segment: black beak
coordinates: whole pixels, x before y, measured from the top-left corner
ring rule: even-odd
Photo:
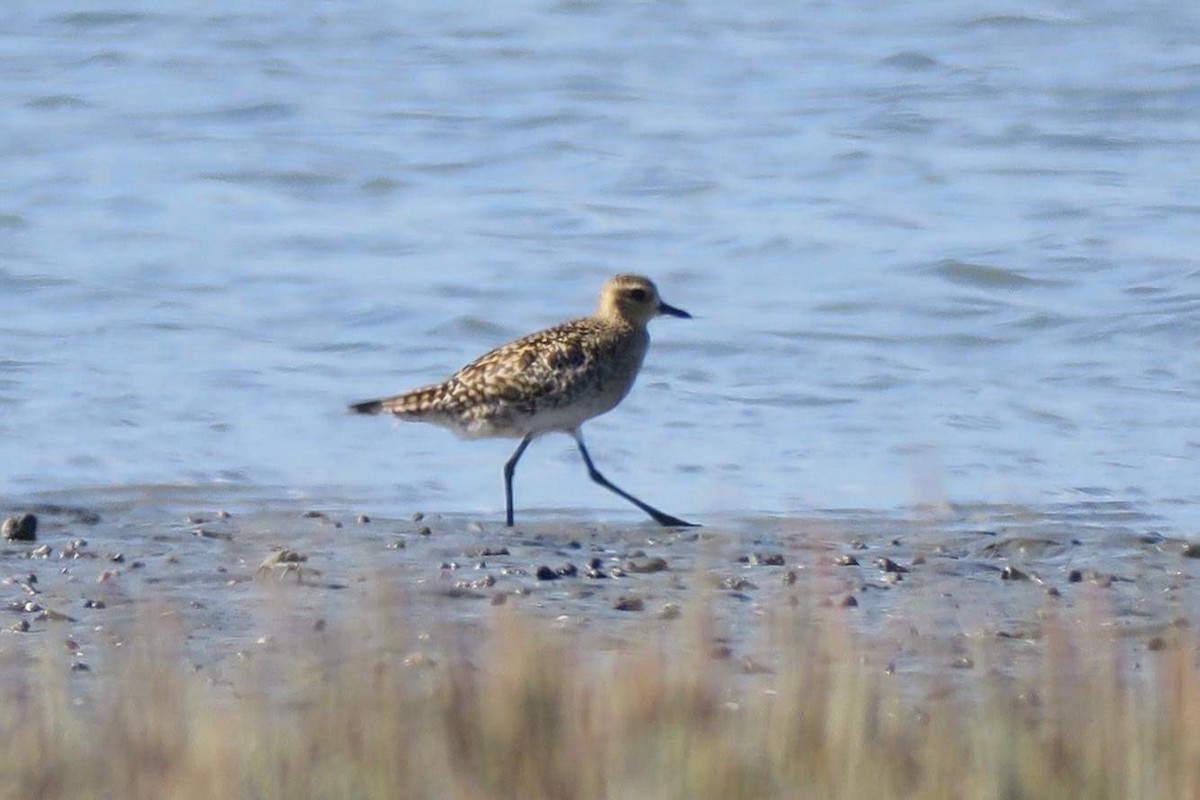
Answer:
[[[658,309],[659,313],[685,319],[691,319],[692,315],[684,310],[674,307],[664,302],[660,302]]]

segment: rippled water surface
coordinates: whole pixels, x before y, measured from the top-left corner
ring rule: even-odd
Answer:
[[[216,482],[384,508],[498,515],[504,506],[499,473],[512,442],[461,443],[444,430],[348,416],[344,403],[436,380],[488,348],[537,327],[589,311],[601,281],[616,271],[647,272],[695,321],[661,320],[640,382],[622,407],[586,427],[594,457],[612,479],[682,517],[733,513],[806,514],[828,508],[890,509],[915,502],[1019,503],[1052,508],[1126,503],[1152,525],[1190,533],[1200,521],[1200,358],[1200,12],[1185,4],[1037,3],[803,4],[778,2],[522,3],[244,3],[195,4],[11,3],[0,21],[0,158],[0,492],[13,497],[80,486]],[[636,511],[589,483],[567,437],[551,437],[531,447],[518,474],[519,507],[593,509],[635,520]]]

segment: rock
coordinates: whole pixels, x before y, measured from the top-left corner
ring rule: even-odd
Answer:
[[[1006,565],[1001,571],[1001,580],[1026,581],[1030,580],[1030,576],[1024,572],[1010,565]]]
[[[1083,574],[1081,570],[1078,569],[1074,569],[1069,572],[1068,579],[1070,583],[1077,583],[1082,582],[1083,578]]]
[[[666,560],[660,557],[640,557],[628,559],[624,564],[624,568],[627,573],[653,573],[666,570],[668,567]]]
[[[843,566],[855,566],[859,565],[859,561],[853,556],[848,554],[844,554],[836,558],[834,562],[836,565]]]
[[[1154,636],[1148,641],[1147,646],[1148,650],[1155,652],[1166,650],[1168,646],[1167,640],[1160,636]]]
[[[36,541],[37,517],[33,514],[26,513],[7,517],[0,527],[0,537],[6,540],[19,541]]]
[[[359,514],[356,518],[356,524],[363,525],[368,524],[372,521],[369,516],[365,514]]]
[[[681,608],[677,603],[669,602],[664,604],[657,614],[657,618],[663,620],[671,620],[678,619],[681,615]]]
[[[748,558],[748,563],[752,566],[783,566],[785,562],[784,556],[779,553],[753,553]]]
[[[618,598],[613,607],[614,609],[619,611],[638,612],[643,611],[645,606],[644,602],[641,598],[630,596],[623,596]]]
[[[545,581],[556,580],[560,578],[560,575],[552,568],[546,565],[539,565],[535,572],[535,577],[539,580]]]
[[[909,571],[907,568],[903,567],[888,557],[879,558],[876,563],[879,569],[887,573],[903,574]]]
[[[1200,558],[1200,542],[1188,542],[1181,551],[1181,556],[1189,558]]]
[[[557,574],[563,577],[575,577],[577,574],[577,568],[572,564],[568,562],[561,566],[556,570]]]
[[[859,603],[854,595],[845,595],[839,603],[840,606],[845,608],[852,607],[857,607]]]
[[[743,578],[737,577],[729,577],[720,581],[719,588],[728,591],[741,592],[747,590],[751,590],[759,588],[755,584]]]
[[[481,557],[488,557],[505,556],[510,555],[509,549],[505,546],[496,546],[491,545],[479,547],[473,551],[474,555]]]

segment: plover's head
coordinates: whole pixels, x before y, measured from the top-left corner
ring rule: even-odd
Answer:
[[[602,288],[597,313],[602,316],[615,317],[634,324],[643,325],[656,316],[664,314],[682,318],[692,318],[689,313],[663,302],[654,283],[645,277],[629,274],[620,274],[609,279]]]

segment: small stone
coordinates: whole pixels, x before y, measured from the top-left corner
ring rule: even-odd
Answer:
[[[1082,582],[1083,578],[1083,574],[1081,570],[1077,569],[1072,569],[1068,575],[1068,579],[1070,583],[1077,583]]]
[[[777,553],[753,553],[748,558],[748,563],[752,566],[783,566],[785,563],[784,555]]]
[[[52,551],[50,544],[44,544],[29,552],[29,558],[48,558]]]
[[[111,554],[107,557],[109,561],[115,563],[125,563],[125,556],[121,553],[117,552],[119,553]]]
[[[645,558],[644,556],[626,560],[623,566],[626,572],[633,573],[653,573],[667,570],[668,566],[667,561],[660,557]]]
[[[385,549],[392,550],[405,549],[406,545],[405,541],[401,539],[398,539],[390,543],[385,546]]]
[[[1057,587],[1051,586],[1046,589],[1047,596],[1056,598],[1061,596],[1061,592]]]
[[[324,519],[328,516],[323,512],[315,510],[311,510],[303,512],[302,517],[310,519]]]
[[[425,516],[423,512],[418,511],[413,513],[411,518],[413,522],[419,522],[423,520]]]
[[[231,514],[228,511],[222,510],[217,512],[217,517],[220,519],[226,520],[231,518]]]
[[[34,514],[24,513],[8,517],[0,526],[0,538],[15,541],[36,541],[37,518]]]
[[[486,557],[505,556],[510,555],[509,549],[505,546],[484,546],[474,550],[474,555],[482,557]]]
[[[678,619],[681,615],[681,608],[677,603],[669,602],[664,604],[657,614],[657,618],[661,620],[671,620]]]
[[[854,595],[845,595],[839,603],[840,606],[844,608],[853,607],[857,607],[859,603]]]
[[[73,662],[70,668],[72,672],[90,672],[90,666],[84,662],[77,661]]]
[[[577,568],[572,564],[568,562],[556,569],[556,571],[559,576],[566,577],[575,577],[577,574]]]
[[[786,586],[794,585],[798,579],[798,574],[796,570],[792,569],[786,572],[783,577],[783,584]]]
[[[356,524],[363,525],[368,524],[372,521],[369,516],[365,514],[359,514],[356,518]]]
[[[28,632],[30,628],[30,623],[26,619],[21,619],[7,629],[11,631],[21,633]]]
[[[541,565],[536,568],[535,575],[536,579],[543,581],[556,580],[561,576],[553,569],[546,565]]]
[[[902,574],[898,572],[889,572],[884,573],[881,578],[881,581],[886,584],[893,585],[899,583],[902,579]]]
[[[107,607],[104,601],[91,599],[86,599],[82,602],[84,607],[90,609],[103,609]]]
[[[903,567],[888,557],[884,557],[877,560],[876,564],[878,568],[887,573],[893,573],[897,574],[906,573],[909,571],[907,568]]]
[[[417,534],[421,536],[430,536],[432,532],[428,526],[422,526],[417,530]]]
[[[1147,649],[1153,652],[1158,652],[1167,649],[1168,645],[1166,639],[1160,636],[1154,636],[1147,642]]]
[[[834,564],[841,566],[855,566],[859,565],[859,561],[853,556],[849,554],[843,554],[834,560]]]
[[[617,611],[638,612],[643,611],[645,606],[644,602],[641,598],[630,596],[623,596],[618,598],[613,607]]]
[[[729,591],[740,592],[759,588],[755,584],[741,577],[730,577],[722,580],[719,585],[719,588]]]
[[[975,666],[974,662],[971,658],[964,656],[960,656],[951,663],[951,667],[958,669],[971,669]]]
[[[1001,580],[1026,581],[1030,580],[1030,576],[1024,572],[1010,565],[1006,565],[1001,571]]]

